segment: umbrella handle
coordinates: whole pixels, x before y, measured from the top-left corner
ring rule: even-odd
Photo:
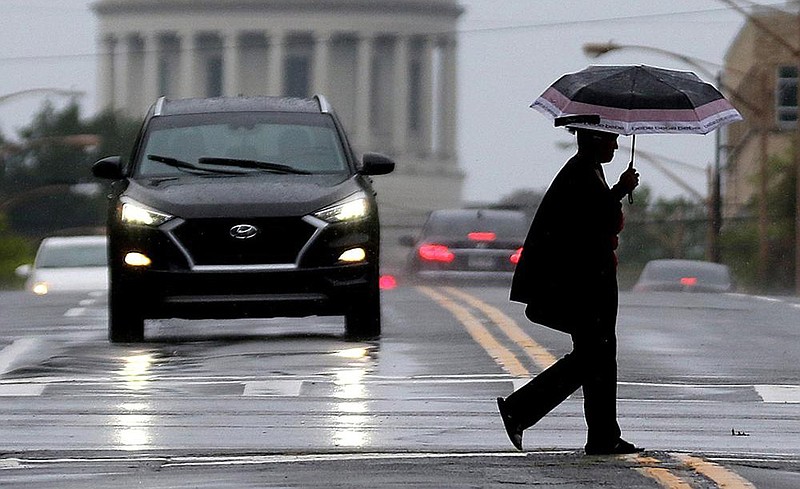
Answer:
[[[635,150],[636,134],[633,134],[632,137],[631,154],[631,158],[629,164],[628,169],[633,169]],[[633,203],[633,191],[632,191],[628,193],[628,203],[631,204]]]
[[[632,191],[628,193],[628,203],[631,204],[634,202],[633,197],[633,191]],[[633,160],[631,160],[629,164],[628,169],[632,169],[633,167]]]

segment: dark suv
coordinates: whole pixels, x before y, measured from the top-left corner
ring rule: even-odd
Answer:
[[[112,181],[108,219],[110,286],[109,301],[109,339],[113,342],[143,341],[145,318],[223,318],[344,315],[346,335],[357,338],[378,337],[381,329],[379,287],[379,224],[377,207],[369,176],[390,173],[395,163],[383,156],[369,152],[358,162],[332,109],[323,97],[308,99],[266,97],[169,100],[160,98],[147,113],[129,160],[111,156],[94,163],[93,174]]]

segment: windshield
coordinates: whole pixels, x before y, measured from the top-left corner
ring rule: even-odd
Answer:
[[[107,266],[107,248],[105,242],[99,242],[94,244],[45,245],[40,249],[36,261],[36,268],[59,268],[82,267],[94,267]]]
[[[465,236],[471,232],[489,232],[494,233],[499,237],[524,237],[527,230],[527,222],[524,214],[515,212],[503,213],[480,212],[465,214],[433,213],[425,227],[424,234],[434,236]]]
[[[289,114],[254,112],[239,113],[221,113],[155,117],[148,127],[143,150],[139,152],[135,173],[136,177],[150,177],[179,175],[192,170],[188,165],[201,169],[217,170],[221,167],[236,167],[235,173],[263,172],[269,170],[268,165],[241,165],[236,162],[260,162],[272,165],[272,169],[284,168],[280,173],[316,174],[321,173],[337,173],[347,170],[346,159],[333,122],[328,116],[320,114]],[[189,165],[169,164],[173,159]]]

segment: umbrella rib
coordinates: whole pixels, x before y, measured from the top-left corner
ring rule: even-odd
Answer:
[[[689,107],[692,107],[692,109],[685,109],[690,110],[695,117],[695,120],[700,121],[695,111],[696,108],[693,101],[686,92],[686,90],[678,87],[669,80],[666,79],[660,75],[655,73],[650,73],[648,70],[648,74],[660,82],[668,86],[676,91],[683,98],[689,102]],[[699,83],[691,79],[691,83],[697,84]],[[699,84],[704,84],[704,82],[700,81]]]

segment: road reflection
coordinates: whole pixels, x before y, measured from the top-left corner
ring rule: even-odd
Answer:
[[[148,384],[152,379],[150,372],[151,367],[155,360],[154,354],[135,354],[124,358],[124,367],[118,372],[122,378],[124,387],[130,390],[138,391],[146,388]]]
[[[119,415],[115,416],[114,424],[115,428],[114,442],[121,450],[139,450],[149,447],[152,442],[152,434],[153,416],[139,413],[150,411],[151,405],[145,401],[138,401],[118,404]],[[129,390],[138,392],[145,390],[153,379],[151,371],[156,359],[155,355],[148,353],[135,353],[123,358],[123,367],[118,371],[123,387]]]
[[[337,414],[334,418],[333,441],[336,446],[340,446],[357,448],[366,446],[371,443],[371,437],[367,429],[369,420],[367,403],[359,400],[370,397],[364,380],[373,365],[373,350],[368,347],[358,347],[338,351],[333,355],[351,360],[345,368],[339,369],[334,372],[334,398],[346,400],[336,404],[335,409]]]

